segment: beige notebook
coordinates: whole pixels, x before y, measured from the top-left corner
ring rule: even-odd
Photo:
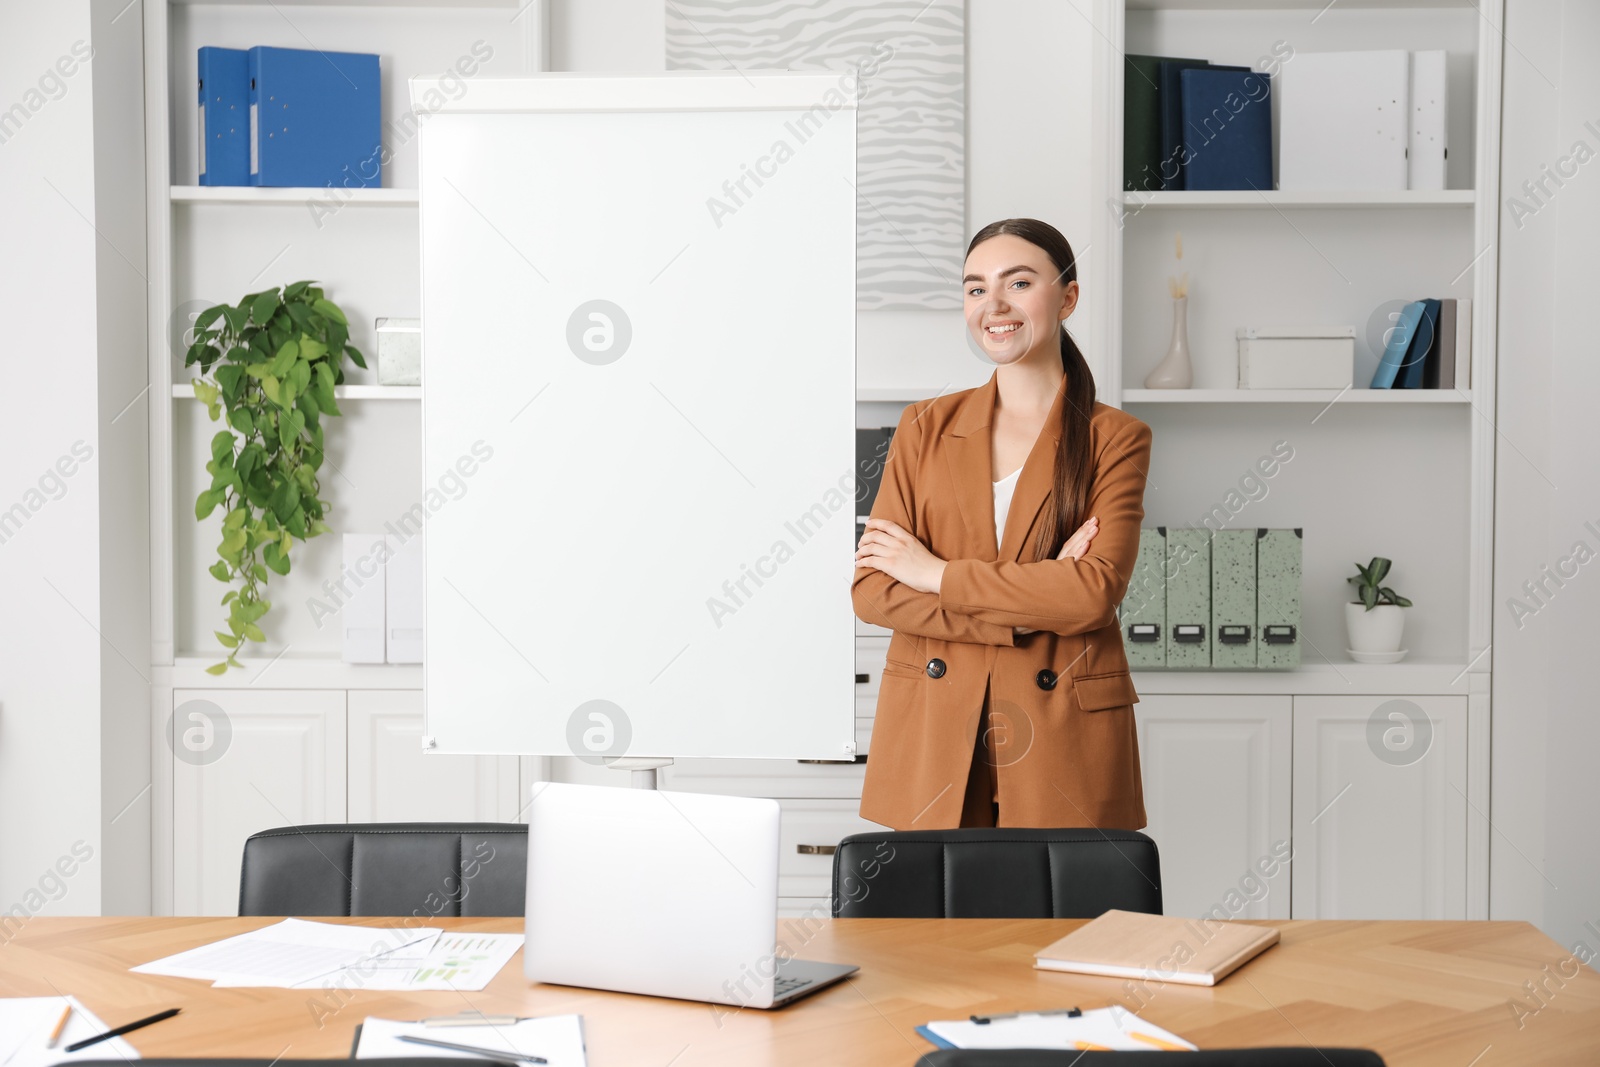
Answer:
[[[1279,929],[1242,923],[1156,915],[1111,909],[1035,954],[1035,968],[1198,985],[1212,985],[1279,940]]]

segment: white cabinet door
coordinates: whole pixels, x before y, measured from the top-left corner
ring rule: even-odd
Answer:
[[[277,826],[345,821],[345,693],[341,690],[216,690],[174,690],[174,908],[177,915],[237,915],[242,850],[245,839],[254,832]]]
[[[781,799],[779,874],[780,912],[786,916],[807,915],[814,918],[825,918],[830,915],[834,855],[839,841],[852,834],[886,830],[883,826],[864,819],[858,814],[859,801],[835,799]]]
[[[1231,918],[1290,918],[1291,757],[1292,705],[1288,696],[1188,695],[1148,695],[1136,705],[1143,786],[1148,823],[1143,832],[1155,840],[1160,854],[1164,913],[1177,916]]]
[[[351,690],[348,694],[349,740],[349,768],[348,817],[351,822],[459,821],[516,821],[518,805],[518,764],[515,756],[476,756],[423,752],[423,699],[421,690]]]
[[[1293,919],[1466,919],[1466,696],[1307,696],[1294,698],[1294,806]]]

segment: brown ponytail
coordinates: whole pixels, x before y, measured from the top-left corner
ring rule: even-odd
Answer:
[[[1096,398],[1096,386],[1084,356],[1062,322],[1060,333],[1060,346],[1066,395],[1062,410],[1062,423],[1054,464],[1054,483],[1049,500],[1054,502],[1054,521],[1042,524],[1035,560],[1053,559],[1068,537],[1086,520],[1092,482],[1093,458],[1090,452],[1090,419]],[[1017,236],[1045,251],[1059,271],[1058,280],[1063,286],[1077,278],[1075,257],[1067,239],[1052,225],[1032,218],[1010,218],[992,223],[979,230],[967,248],[968,254],[981,243],[1000,234]]]

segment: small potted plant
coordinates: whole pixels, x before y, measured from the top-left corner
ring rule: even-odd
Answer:
[[[1391,560],[1375,556],[1368,565],[1354,564],[1359,573],[1346,579],[1357,586],[1359,599],[1345,604],[1350,656],[1358,662],[1394,663],[1403,658],[1406,650],[1401,648],[1404,620],[1403,609],[1411,606],[1412,602],[1381,583],[1391,568]]]

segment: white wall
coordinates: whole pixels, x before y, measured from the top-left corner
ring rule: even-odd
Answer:
[[[3,0],[0,13],[0,198],[5,207],[5,255],[0,258],[0,299],[7,328],[6,384],[0,391],[0,520],[11,520],[0,531],[0,786],[0,914],[0,941],[30,915],[146,910],[149,902],[148,807],[135,800],[149,781],[147,734],[149,658],[144,398],[144,246],[142,156],[101,158],[94,147],[119,152],[142,137],[138,3],[118,19],[120,4],[76,2],[45,5]]]
[[[966,234],[1002,217],[1033,216],[1055,225],[1069,239],[1079,260],[1079,281],[1085,292],[1096,284],[1100,268],[1090,236],[1095,206],[1090,195],[1092,102],[1069,97],[1067,72],[1088,68],[1096,40],[1092,0],[1009,0],[966,5]],[[858,385],[864,389],[914,384],[932,395],[983,384],[994,368],[969,353],[960,311],[862,312],[858,317]],[[554,71],[643,71],[664,69],[665,2],[657,0],[551,0],[550,61]],[[1087,355],[1094,340],[1087,296],[1068,324]]]
[[[145,914],[150,910],[151,893],[150,626],[150,556],[148,427],[151,398],[147,355],[146,202],[143,109],[142,4],[120,0],[92,0],[91,8],[93,113],[95,259],[98,421],[99,541],[101,820],[104,849],[102,912],[109,914]],[[157,392],[155,402],[169,402]]]
[[[1600,377],[1593,309],[1600,274],[1600,102],[1600,7],[1587,0],[1508,0],[1503,121],[1499,349],[1492,707],[1491,918],[1530,920],[1571,951],[1579,940],[1600,953],[1600,782],[1594,763],[1600,748],[1600,689],[1594,664],[1600,628],[1600,465],[1596,461]],[[1525,181],[1541,179],[1582,141],[1587,161],[1535,199],[1522,189]],[[1523,582],[1538,583],[1583,541],[1589,562],[1568,564],[1568,575],[1534,600],[1523,591]],[[1536,610],[1519,618],[1513,612],[1513,597]]]

